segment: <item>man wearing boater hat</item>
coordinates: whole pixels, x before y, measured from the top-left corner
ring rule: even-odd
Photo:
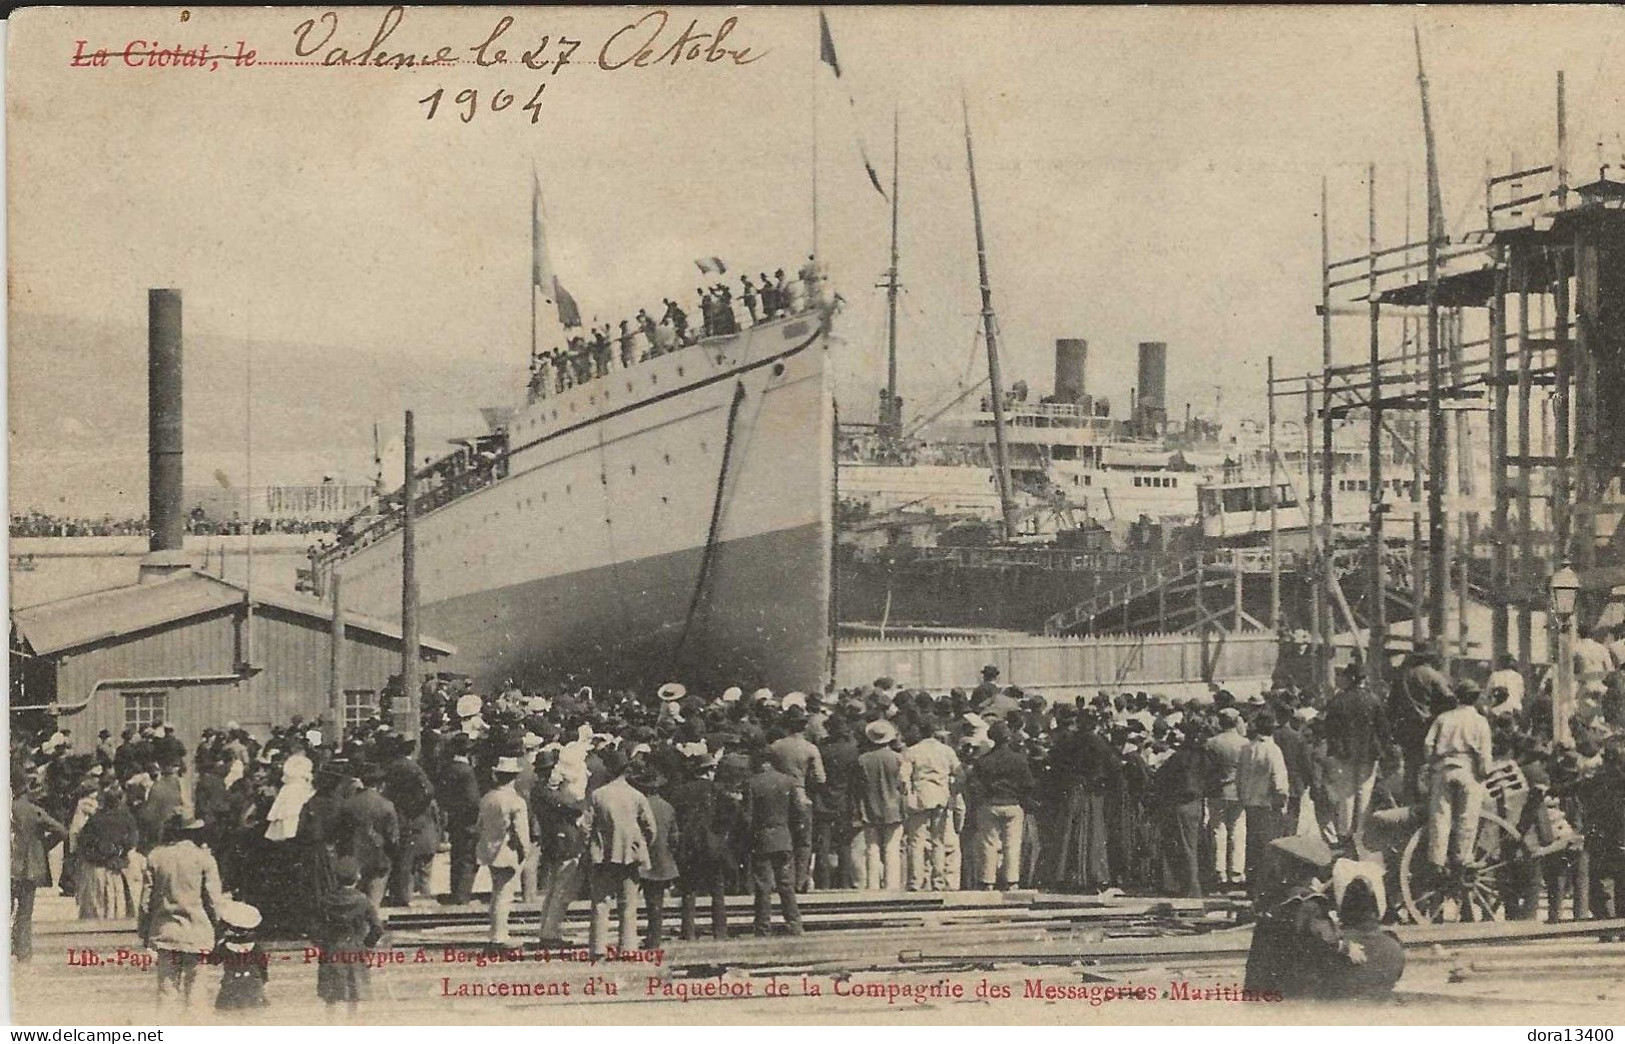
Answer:
[[[878,719],[865,725],[865,736],[870,746],[859,758],[854,803],[865,841],[863,887],[869,890],[903,891],[902,829],[904,818],[902,770],[902,757],[894,747],[899,738],[896,728],[886,719]]]
[[[494,769],[495,787],[482,798],[479,806],[477,856],[479,862],[489,868],[491,880],[490,914],[491,918],[489,941],[492,946],[510,946],[512,942],[509,932],[509,917],[518,887],[518,876],[532,845],[527,803],[515,790],[514,784],[522,769],[518,757],[506,756],[498,759]]]

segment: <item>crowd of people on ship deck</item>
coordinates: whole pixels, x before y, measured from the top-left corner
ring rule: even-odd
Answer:
[[[591,326],[581,332],[569,334],[565,345],[535,353],[531,359],[529,389],[532,399],[545,397],[603,377],[615,368],[626,370],[656,357],[696,344],[706,338],[737,333],[744,327],[819,307],[821,300],[821,272],[811,256],[792,280],[782,267],[771,276],[762,271],[754,282],[748,273],[740,277],[738,295],[725,281],[697,288],[693,316],[670,298],[663,299],[658,318],[641,308],[633,318]],[[726,273],[726,265],[717,263],[718,274]]]
[[[1386,697],[1369,692],[1359,663],[1344,667],[1332,692],[1319,692],[1297,658],[1285,655],[1274,684],[1243,699],[1223,690],[1195,699],[1132,691],[1047,697],[1004,683],[991,665],[976,686],[935,693],[879,679],[869,686],[820,692],[693,691],[673,682],[649,692],[563,686],[479,696],[464,682],[428,681],[421,696],[421,742],[406,738],[376,715],[335,735],[320,721],[293,720],[259,737],[231,722],[186,741],[173,725],[154,724],[77,744],[69,728],[13,735],[14,853],[32,842],[51,859],[14,862],[14,953],[27,957],[33,890],[56,882],[88,919],[137,915],[151,885],[150,856],[177,824],[216,861],[222,892],[261,911],[267,930],[293,936],[318,934],[344,859],[356,867],[358,893],[384,909],[427,898],[469,904],[479,880],[488,897],[492,945],[517,945],[510,915],[517,900],[541,904],[540,941],[562,944],[570,902],[590,899],[589,948],[659,946],[668,936],[666,897],[675,895],[681,936],[728,935],[727,895],[754,895],[753,932],[770,933],[775,900],[785,932],[800,933],[799,895],[823,889],[918,891],[1028,887],[1075,892],[1199,896],[1217,891],[1258,896],[1269,885],[1272,843],[1296,837],[1377,855],[1395,873],[1391,810],[1414,805],[1431,825],[1428,859],[1438,866],[1473,864],[1471,830],[1483,802],[1497,800],[1494,776],[1518,771],[1529,793],[1516,828],[1529,836],[1532,859],[1509,865],[1498,882],[1510,916],[1535,917],[1544,887],[1546,917],[1618,915],[1625,858],[1625,637],[1586,634],[1577,653],[1581,694],[1570,745],[1552,745],[1550,694],[1526,686],[1518,663],[1500,663],[1485,684],[1447,678],[1428,649],[1385,667]],[[1396,901],[1378,915],[1402,916]]]

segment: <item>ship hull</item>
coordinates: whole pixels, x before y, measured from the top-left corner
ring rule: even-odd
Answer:
[[[509,452],[502,479],[422,513],[416,521],[416,569],[422,630],[458,646],[448,665],[490,688],[511,679],[528,688],[560,683],[649,687],[671,679],[702,687],[766,685],[780,691],[821,685],[829,671],[834,462],[833,406],[824,326],[811,314],[760,325],[638,364],[518,409],[508,423]],[[384,617],[400,617],[402,536],[399,530],[328,556],[324,568],[342,574],[345,605]]]
[[[688,613],[705,550],[698,548],[488,590],[424,606],[422,624],[426,633],[453,635],[459,644],[458,660],[491,679],[556,677],[593,685],[647,686],[665,679],[713,690],[732,685],[806,689],[820,685],[827,668],[827,606],[819,596],[826,568],[817,525],[725,542],[714,549],[709,586],[713,592]]]

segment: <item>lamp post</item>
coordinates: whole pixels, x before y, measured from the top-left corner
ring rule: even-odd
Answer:
[[[1550,580],[1550,606],[1556,618],[1558,649],[1552,708],[1554,744],[1571,744],[1570,719],[1572,715],[1575,701],[1574,652],[1574,618],[1580,586],[1580,579],[1570,564],[1565,562]]]

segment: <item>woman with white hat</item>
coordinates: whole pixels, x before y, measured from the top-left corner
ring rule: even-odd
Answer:
[[[287,841],[293,839],[297,833],[300,813],[304,806],[315,794],[312,762],[304,754],[295,753],[282,764],[282,784],[267,816],[266,839],[272,841]]]

